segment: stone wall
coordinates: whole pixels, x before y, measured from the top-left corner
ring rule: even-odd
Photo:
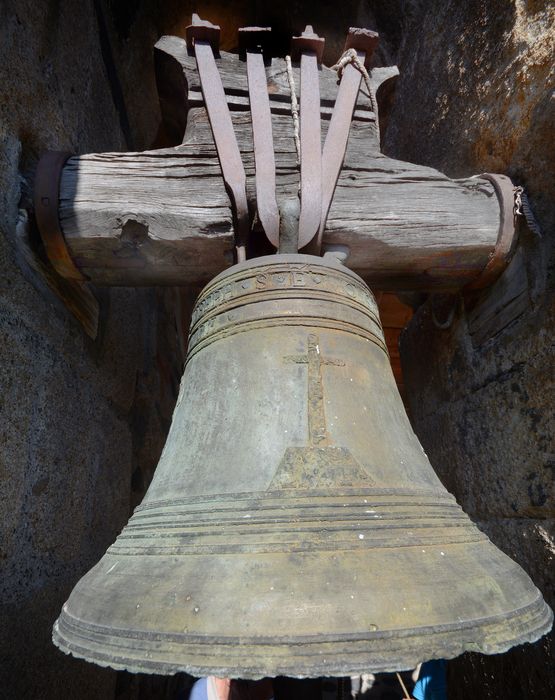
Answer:
[[[162,448],[178,386],[182,359],[173,291],[114,289],[101,291],[101,329],[96,341],[89,340],[58,299],[17,253],[16,230],[19,203],[40,154],[48,149],[65,149],[80,152],[145,148],[155,136],[157,126],[156,97],[137,121],[127,106],[118,75],[125,75],[124,48],[110,56],[111,26],[102,27],[104,7],[96,2],[19,0],[0,4],[0,460],[0,697],[9,699],[112,698],[116,687],[116,674],[63,655],[51,644],[51,627],[76,580],[100,557],[127,520],[132,505],[139,501]],[[136,71],[137,91],[146,93],[150,80]]]
[[[387,155],[439,168],[454,178],[485,172],[506,173],[526,189],[543,234],[541,239],[522,226],[521,249],[517,263],[519,304],[506,295],[512,284],[500,280],[496,288],[481,297],[430,298],[421,306],[402,337],[401,349],[406,391],[415,428],[438,474],[466,511],[502,550],[519,562],[531,576],[553,608],[555,601],[555,494],[554,333],[555,115],[553,56],[555,29],[555,10],[550,2],[517,0],[484,2],[477,1],[435,0],[428,2],[405,2],[402,40],[398,59],[401,73],[385,146]],[[531,645],[526,645],[494,658],[468,654],[450,664],[450,699],[465,698],[550,698],[555,696],[555,668],[552,636]],[[475,334],[476,318],[496,296],[505,300],[485,326],[487,333]],[[437,327],[454,310],[452,327],[442,331]]]
[[[75,581],[102,555],[139,501],[152,475],[169,423],[183,359],[183,334],[191,298],[173,290],[102,289],[100,337],[91,342],[64,307],[18,254],[16,230],[20,201],[30,182],[38,156],[47,148],[86,152],[148,148],[156,139],[158,112],[151,62],[151,46],[164,31],[182,35],[194,3],[119,0],[9,1],[1,5],[0,87],[0,410],[0,694],[12,699],[173,697],[172,684],[119,674],[64,656],[50,643],[50,628]],[[506,172],[526,188],[545,235],[541,240],[523,231],[523,256],[528,304],[523,312],[478,344],[470,331],[469,316],[483,301],[457,299],[453,326],[441,332],[433,323],[434,298],[420,307],[402,342],[406,386],[415,428],[446,485],[497,544],[526,568],[553,606],[555,602],[553,488],[555,468],[553,401],[553,236],[555,188],[552,141],[553,103],[550,90],[553,20],[546,1],[352,0],[342,4],[340,27],[335,2],[287,3],[273,7],[247,0],[231,4],[212,0],[196,4],[207,18],[224,24],[223,48],[233,49],[237,25],[273,22],[284,40],[310,20],[327,40],[327,63],[336,60],[349,24],[376,27],[384,37],[377,61],[400,63],[401,76],[386,139],[387,155],[436,167],[455,177],[486,171]],[[494,658],[468,656],[451,664],[451,698],[549,698],[555,694],[550,640]]]

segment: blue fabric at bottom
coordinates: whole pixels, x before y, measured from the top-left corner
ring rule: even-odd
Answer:
[[[207,678],[202,678],[193,685],[190,696],[189,695],[189,700],[208,700],[208,693]]]
[[[415,685],[413,692],[413,697],[417,700],[447,700],[446,683],[446,660],[432,660],[422,664],[418,680]]]

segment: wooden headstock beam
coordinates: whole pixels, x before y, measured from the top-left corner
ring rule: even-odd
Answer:
[[[165,36],[156,46],[157,77],[164,105],[163,118],[171,125],[179,146],[140,153],[107,153],[82,155],[68,159],[61,174],[58,216],[70,257],[85,277],[98,285],[186,285],[206,281],[233,262],[233,219],[201,93],[194,58],[188,55],[184,40]],[[373,114],[361,90],[355,112],[345,159],[323,236],[323,250],[343,250],[347,266],[361,274],[374,288],[426,290],[461,289],[484,269],[496,246],[500,224],[500,201],[491,182],[480,178],[454,181],[434,169],[389,159],[380,152]],[[290,115],[289,90],[284,62],[275,58],[267,69],[276,153],[278,200],[297,196],[298,176]],[[236,56],[222,52],[218,62],[247,176],[247,194],[251,205],[255,202],[254,163],[245,64]],[[322,127],[325,132],[337,89],[335,72],[322,66],[320,80],[322,100]],[[373,70],[375,90],[383,81],[397,74],[396,69]]]

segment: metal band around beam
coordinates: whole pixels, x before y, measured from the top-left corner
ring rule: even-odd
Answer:
[[[65,279],[83,281],[87,279],[76,266],[68,251],[63,233],[60,226],[58,211],[60,183],[61,176],[64,165],[73,154],[69,152],[55,151],[48,151],[40,158],[36,172],[34,188],[34,206],[37,225],[48,259],[58,274]]]
[[[486,265],[477,277],[464,287],[463,291],[469,291],[480,290],[492,285],[505,270],[515,251],[517,240],[515,225],[514,204],[514,185],[508,176],[497,174],[485,173],[478,176],[491,182],[499,201],[500,213],[500,223],[497,241],[495,246]]]

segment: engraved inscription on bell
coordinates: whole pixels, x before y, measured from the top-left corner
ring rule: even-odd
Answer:
[[[346,363],[340,359],[324,357],[320,350],[319,337],[315,334],[309,334],[307,339],[308,349],[306,355],[297,355],[285,356],[284,362],[307,365],[308,380],[307,403],[309,446],[291,446],[286,449],[275,476],[270,485],[270,490],[290,488],[329,488],[342,486],[371,485],[373,481],[352,455],[347,447],[332,445],[326,423],[322,367],[328,366],[344,367]]]

